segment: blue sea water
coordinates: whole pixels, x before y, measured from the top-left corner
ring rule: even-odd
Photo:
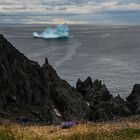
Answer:
[[[51,40],[43,39],[35,39],[31,36],[34,31],[38,32],[42,32],[49,25],[0,25],[0,32],[18,49],[22,52],[28,57],[36,61],[41,65],[44,63],[45,57],[47,57],[50,63],[56,70],[60,76],[62,78],[66,80],[74,87],[78,78],[84,80],[87,76],[91,76],[93,80],[98,79],[102,80],[106,85],[110,92],[115,96],[119,94],[123,97],[127,97],[130,93],[135,83],[140,83],[140,26],[120,26],[115,25],[111,26],[83,25],[69,25],[70,33],[71,38],[67,39],[49,39]]]

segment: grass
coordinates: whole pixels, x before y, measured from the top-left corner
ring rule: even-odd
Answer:
[[[58,126],[26,126],[15,124],[4,124],[0,125],[0,140],[140,140],[140,121],[135,121],[137,122],[131,121],[126,121],[122,120],[124,121],[112,122],[100,123],[86,124],[82,124],[72,127],[68,129],[62,129]]]

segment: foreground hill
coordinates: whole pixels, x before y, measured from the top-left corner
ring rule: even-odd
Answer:
[[[61,79],[53,68],[48,62],[47,57],[43,66],[41,66],[36,62],[30,60],[15,48],[0,34],[0,117],[9,119],[13,121],[22,122],[47,123],[55,123],[60,122],[66,120],[74,120],[101,121],[105,121],[140,113],[140,85],[135,85],[133,90],[131,94],[125,102],[119,95],[117,97],[113,97],[109,92],[105,85],[101,83],[101,81],[97,80],[93,81],[89,76],[85,81],[78,80],[76,84],[76,88],[71,87],[66,81]]]
[[[25,140],[23,139],[30,140],[126,140],[140,140],[140,116],[131,116],[133,117],[124,118],[120,120],[115,121],[95,123],[85,124],[80,124],[72,127],[68,129],[63,129],[59,126],[42,126],[34,125],[29,126],[13,124],[8,124],[0,125],[0,139],[3,140]]]

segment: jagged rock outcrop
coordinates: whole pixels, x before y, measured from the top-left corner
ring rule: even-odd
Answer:
[[[103,121],[115,119],[122,117],[128,116],[132,114],[131,113],[128,107],[128,105],[120,96],[114,97],[111,95],[105,85],[100,82],[102,81],[96,80],[92,83],[92,81],[90,77],[89,77],[84,81],[80,81],[82,80],[78,79],[76,86],[77,91],[81,93],[83,97],[84,101],[85,99],[88,105],[87,118],[87,119],[93,121],[91,120],[98,121]]]
[[[47,57],[43,66],[38,65],[38,63],[30,60],[15,48],[0,34],[0,117],[4,117],[9,118],[12,120],[28,121],[33,122],[54,123],[58,121],[67,120],[82,120],[99,121],[110,120],[125,116],[131,115],[133,109],[128,109],[128,104],[130,105],[134,104],[136,109],[135,112],[138,112],[139,108],[139,101],[140,99],[138,93],[140,89],[139,86],[136,86],[130,97],[127,98],[128,102],[124,101],[120,96],[114,98],[109,92],[105,85],[100,82],[102,81],[96,80],[93,82],[89,76],[85,81],[78,80],[76,84],[76,88],[70,86],[66,81],[61,79],[53,68],[48,62]],[[130,99],[133,98],[134,102]]]
[[[48,83],[44,76],[44,72],[43,72],[41,67],[35,62],[30,60],[17,50],[1,35],[0,36],[0,102],[1,114],[5,117],[12,117],[14,118],[19,116],[25,116],[37,121],[42,121],[51,122],[52,115],[51,113],[51,109],[49,106],[48,100],[49,90]]]
[[[51,123],[57,120],[66,120],[81,119],[85,112],[86,104],[84,100],[80,96],[80,94],[65,81],[60,79],[56,72],[48,62],[46,57],[45,64],[41,67],[35,62],[30,60],[17,50],[0,34],[0,115],[4,117],[9,117],[14,119],[17,118],[30,118],[33,122],[34,120],[42,122],[47,122]]]
[[[86,107],[86,103],[82,98],[80,94],[64,80],[60,79],[56,72],[48,62],[47,57],[45,63],[42,67],[44,72],[45,72],[45,76],[43,77],[48,80],[50,92],[49,96],[49,100],[52,104],[53,105],[60,111],[62,116],[63,116],[63,119],[68,120],[79,120],[84,116]]]
[[[140,114],[140,84],[135,84],[131,93],[126,99],[128,102],[129,103],[129,107],[133,114]]]

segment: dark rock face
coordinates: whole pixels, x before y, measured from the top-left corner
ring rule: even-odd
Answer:
[[[135,84],[132,91],[130,95],[126,98],[129,104],[129,106],[130,110],[134,113],[132,114],[140,114],[140,84]]]
[[[48,62],[46,57],[45,63],[42,67],[35,62],[30,60],[21,53],[16,49],[0,34],[0,117],[5,117],[9,118],[13,120],[26,121],[40,122],[47,123],[55,123],[63,120],[67,121],[76,120],[81,120],[100,121],[116,119],[117,118],[127,116],[132,114],[132,111],[128,108],[128,104],[132,105],[136,108],[135,112],[138,112],[140,105],[139,101],[140,99],[139,93],[140,89],[139,85],[135,86],[133,91],[131,95],[127,98],[128,102],[126,102],[119,96],[114,98],[109,92],[105,85],[100,82],[102,81],[96,80],[93,83],[91,78],[89,77],[84,81],[78,80],[76,84],[76,88],[71,87],[66,81],[61,79],[53,68]],[[134,101],[130,100],[133,98]]]
[[[60,79],[56,72],[48,62],[46,57],[45,64],[41,67],[35,62],[30,60],[17,50],[1,35],[0,38],[0,108],[1,116],[6,117],[21,118],[28,118],[28,117],[34,121],[35,120],[43,122],[49,122],[51,123],[58,119],[59,120],[70,120],[77,119],[77,120],[81,119],[85,112],[86,104],[80,96],[81,95],[65,81]]]
[[[64,120],[72,120],[76,119],[80,120],[83,116],[86,108],[86,104],[84,100],[83,101],[79,93],[64,80],[60,79],[56,72],[48,62],[46,61],[42,68],[45,73],[45,79],[48,79],[49,86],[50,92],[49,96],[49,100],[52,104],[53,105],[61,112],[61,116],[62,115]]]
[[[76,84],[76,88],[78,92],[83,93],[83,95],[88,92],[88,90],[92,85],[92,80],[89,76],[85,81],[81,81],[81,79],[78,79],[77,83]]]
[[[34,115],[31,113],[36,111],[39,116],[39,120],[47,121],[50,122],[51,114],[51,113],[47,99],[49,94],[49,90],[48,83],[45,78],[42,69],[36,62],[28,60],[24,55],[17,50],[1,35],[0,38],[0,96],[1,106],[0,106],[4,113],[2,114],[6,117],[10,117],[11,116],[15,117],[22,116],[27,116],[34,119]]]
[[[132,114],[129,108],[128,109],[128,104],[129,103],[125,102],[119,95],[113,98],[109,101],[109,104],[112,108],[113,119],[114,119],[118,118],[132,115]]]
[[[105,85],[100,82],[102,81],[96,80],[92,83],[92,81],[90,77],[89,77],[84,81],[78,80],[76,86],[77,91],[78,91],[82,94],[84,101],[85,99],[88,105],[87,118],[87,119],[93,121],[103,121],[115,119],[121,117],[123,117],[131,115],[131,113],[126,102],[119,96],[115,97],[112,96],[109,92]]]

